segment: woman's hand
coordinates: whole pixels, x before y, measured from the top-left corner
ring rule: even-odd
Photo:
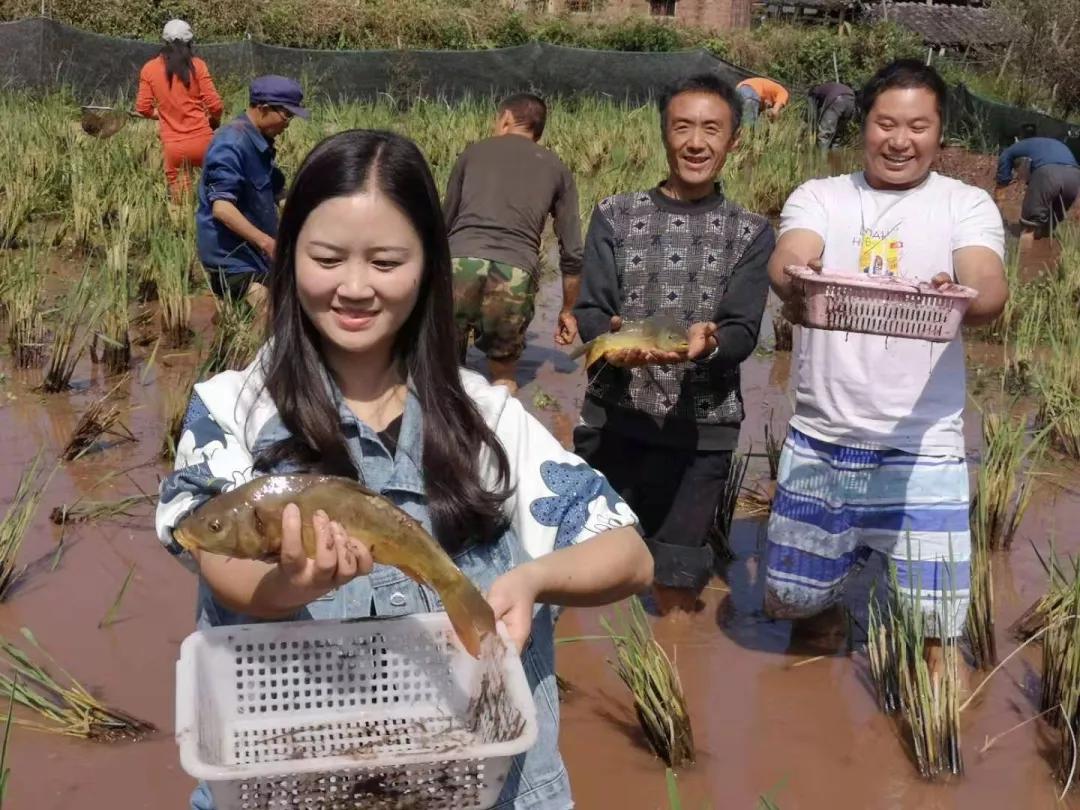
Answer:
[[[523,651],[531,633],[531,627],[535,602],[541,589],[537,576],[538,570],[535,563],[525,563],[500,576],[492,585],[486,597],[493,610],[497,621],[502,620],[519,653]]]
[[[330,520],[323,510],[316,511],[312,518],[315,540],[315,558],[308,558],[302,544],[302,519],[298,506],[289,503],[282,513],[282,542],[278,566],[279,576],[288,593],[297,595],[297,604],[303,605],[345,584],[356,577],[366,575],[372,570],[373,562],[370,552],[362,542],[348,536],[341,525]]]

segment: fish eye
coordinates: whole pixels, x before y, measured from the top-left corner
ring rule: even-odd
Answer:
[[[220,520],[216,519],[212,519],[208,524],[209,529],[216,534],[222,530],[222,525]]]

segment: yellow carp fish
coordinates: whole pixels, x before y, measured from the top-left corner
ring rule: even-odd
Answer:
[[[286,504],[295,503],[301,512],[303,547],[308,558],[314,558],[316,545],[312,517],[320,509],[343,527],[348,535],[366,544],[375,562],[396,567],[416,582],[430,585],[438,594],[461,643],[474,657],[478,657],[482,638],[495,632],[495,618],[490,606],[473,583],[467,579],[436,540],[417,521],[384,498],[348,478],[309,474],[261,476],[239,487],[212,498],[181,520],[172,533],[182,547],[242,559],[275,559],[280,553],[282,538],[282,515]]]
[[[689,346],[687,329],[669,315],[663,314],[653,316],[640,321],[624,321],[619,331],[602,334],[571,352],[569,356],[572,360],[586,354],[586,367],[592,366],[597,360],[610,354],[627,349],[656,350],[664,352],[685,352]]]

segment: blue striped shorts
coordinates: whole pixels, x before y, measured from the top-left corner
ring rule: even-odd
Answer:
[[[846,583],[875,552],[887,555],[895,563],[898,588],[925,614],[928,637],[960,635],[969,602],[970,574],[969,487],[965,459],[947,456],[919,456],[896,450],[866,450],[827,443],[790,429],[781,454],[777,488],[767,532],[766,611],[775,618],[802,618],[814,615],[840,601]]]

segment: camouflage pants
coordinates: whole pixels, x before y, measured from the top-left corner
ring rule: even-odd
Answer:
[[[525,270],[491,260],[471,258],[455,258],[453,262],[454,276],[453,290],[459,354],[463,362],[471,331],[476,345],[491,360],[516,361],[524,351],[526,331],[533,317],[537,278]]]

